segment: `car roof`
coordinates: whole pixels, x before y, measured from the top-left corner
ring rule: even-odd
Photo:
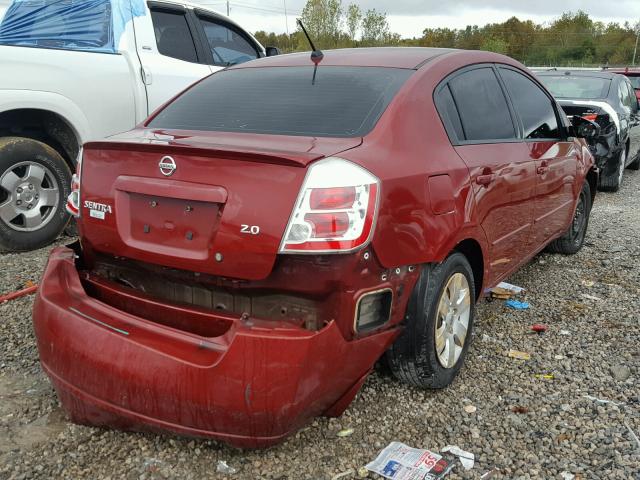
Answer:
[[[462,50],[437,48],[417,47],[375,47],[373,48],[359,48],[328,50],[323,50],[324,56],[319,65],[341,66],[384,67],[412,69],[416,69],[433,58],[450,53],[461,53],[466,51]],[[231,67],[232,69],[241,68],[249,68],[279,66],[308,66],[313,65],[310,58],[310,52],[301,52],[299,53],[285,54],[271,57],[263,58]]]
[[[571,70],[567,69],[565,70],[551,70],[540,72],[541,71],[536,72],[536,76],[572,76],[587,77],[608,79],[612,80],[616,78],[620,74],[612,72],[592,71]]]

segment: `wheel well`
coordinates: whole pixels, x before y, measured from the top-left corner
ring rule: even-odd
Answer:
[[[481,298],[484,272],[484,261],[481,246],[476,240],[470,239],[466,239],[457,244],[454,250],[464,254],[471,266],[473,272],[474,278],[476,299]]]
[[[51,111],[36,109],[18,109],[0,113],[0,136],[16,136],[30,138],[47,144],[56,150],[66,161],[73,171],[80,146],[78,137],[68,122],[61,116]]]

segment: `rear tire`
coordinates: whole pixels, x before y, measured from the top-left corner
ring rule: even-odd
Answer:
[[[577,253],[582,248],[586,234],[591,210],[591,189],[589,183],[585,181],[582,188],[570,227],[564,235],[549,244],[548,248],[549,252],[570,255]]]
[[[55,240],[67,225],[70,217],[65,208],[66,199],[70,192],[71,174],[69,167],[60,154],[48,145],[35,140],[19,137],[6,137],[0,139],[0,251],[25,251],[43,247]]]
[[[425,266],[412,293],[405,317],[405,329],[401,335],[386,353],[386,360],[395,377],[410,385],[423,388],[444,388],[452,382],[463,364],[471,340],[475,310],[475,288],[472,268],[464,255],[458,252],[451,254],[442,264],[430,264]]]
[[[635,160],[631,163],[629,164],[627,168],[631,170],[639,170],[640,168],[640,152],[637,152]]]
[[[616,168],[615,172],[607,176],[604,173],[604,170],[600,176],[599,183],[600,190],[612,192],[617,192],[621,185],[625,168],[627,149],[623,148],[618,155],[616,162]]]

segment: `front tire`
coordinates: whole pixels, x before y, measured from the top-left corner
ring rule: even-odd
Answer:
[[[70,169],[60,154],[48,145],[35,140],[19,137],[5,137],[0,140],[0,250],[11,251],[25,251],[43,247],[55,240],[64,229],[70,217],[65,208],[65,201],[70,192],[71,176]]]
[[[405,317],[406,324],[403,332],[386,354],[387,363],[395,377],[410,385],[423,388],[444,388],[452,382],[463,364],[471,339],[475,309],[475,287],[472,268],[464,255],[458,252],[451,254],[442,264],[430,264],[425,266],[415,287],[408,305]]]
[[[589,183],[585,181],[582,187],[571,225],[565,234],[561,237],[551,242],[548,247],[549,252],[571,255],[576,253],[582,248],[586,234],[591,210],[591,191]]]

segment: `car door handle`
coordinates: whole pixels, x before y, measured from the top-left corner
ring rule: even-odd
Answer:
[[[483,186],[487,186],[495,180],[496,176],[495,174],[483,174],[485,175],[480,175],[476,177],[476,183]]]
[[[540,165],[538,166],[536,170],[537,174],[541,175],[547,173],[549,170],[548,162],[546,161],[542,161]]]

